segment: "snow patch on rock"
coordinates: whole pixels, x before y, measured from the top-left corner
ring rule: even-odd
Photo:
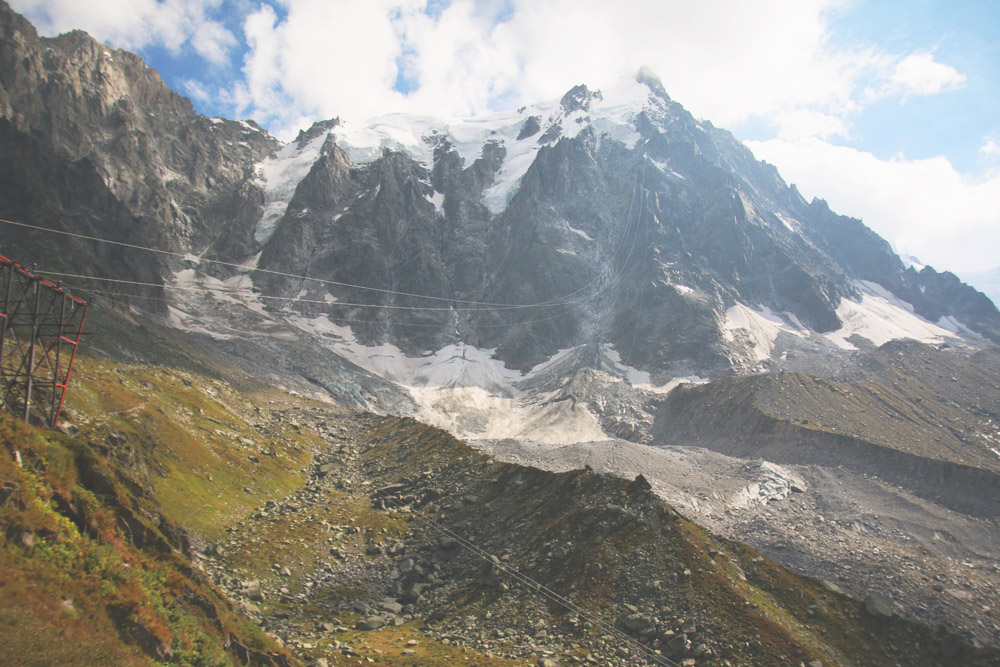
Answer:
[[[496,214],[503,210],[542,147],[536,140],[516,140],[525,122],[531,115],[544,119],[538,138],[549,128],[558,123],[562,128],[561,137],[574,138],[587,127],[591,127],[600,140],[619,141],[631,149],[641,137],[635,128],[635,119],[649,101],[649,90],[645,85],[632,81],[603,91],[601,97],[592,99],[589,111],[579,109],[565,115],[557,99],[515,110],[503,111],[470,118],[441,118],[400,114],[391,114],[357,122],[343,122],[331,131],[352,162],[362,164],[377,159],[385,149],[401,151],[428,167],[433,166],[433,149],[441,139],[446,140],[468,168],[480,155],[486,143],[492,141],[502,144],[506,153],[503,163],[492,184],[484,193],[484,200],[490,211]]]
[[[842,349],[852,350],[857,348],[846,339],[856,335],[866,339],[878,346],[895,339],[908,338],[931,344],[939,343],[949,338],[957,338],[956,333],[913,314],[913,305],[900,299],[878,284],[867,281],[855,281],[855,285],[862,293],[861,303],[843,299],[836,312],[844,326],[839,330],[825,334],[826,338]]]
[[[737,340],[738,334],[742,334],[749,356],[756,361],[763,361],[770,358],[778,335],[782,330],[797,336],[804,336],[803,332],[766,307],[759,311],[750,308],[740,303],[736,303],[726,311],[723,326],[723,335],[726,340],[732,342]]]
[[[324,314],[313,318],[289,315],[289,323],[316,338],[330,350],[371,373],[393,382],[407,390],[419,406],[416,418],[449,431],[459,437],[473,439],[515,438],[553,444],[564,444],[606,439],[599,419],[585,404],[554,391],[538,392],[521,389],[520,384],[556,372],[585,346],[561,350],[525,373],[509,368],[494,356],[495,350],[457,343],[417,356],[409,356],[393,344],[367,346],[358,342],[349,326],[337,325]],[[648,373],[623,364],[619,354],[609,345],[601,345],[601,354],[616,377],[643,390],[664,394],[683,382],[705,382],[701,377],[677,378],[661,386],[654,386]]]
[[[278,222],[284,214],[297,186],[308,173],[318,157],[327,136],[326,132],[322,133],[302,147],[296,142],[290,143],[281,148],[275,155],[264,160],[255,166],[258,184],[263,188],[265,200],[264,211],[256,226],[254,234],[256,242],[263,244],[269,240]]]

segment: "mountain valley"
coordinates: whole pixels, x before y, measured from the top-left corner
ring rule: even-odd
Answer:
[[[254,122],[202,117],[137,57],[75,32],[47,39],[0,0],[0,239],[3,254],[94,302],[59,432],[30,428],[4,416],[0,522],[4,526],[0,664],[512,665],[988,665],[1000,662],[1000,315],[989,299],[948,272],[908,267],[876,233],[818,200],[809,201],[727,132],[690,115],[648,70],[610,90],[574,87],[560,99],[466,120],[390,114],[364,123],[330,118],[283,144]]]

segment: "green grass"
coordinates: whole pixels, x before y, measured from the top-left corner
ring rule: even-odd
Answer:
[[[4,416],[0,417],[0,527],[0,655],[5,665],[146,665],[169,659],[176,665],[230,665],[235,657],[225,648],[229,636],[256,650],[281,651],[272,641],[234,613],[218,590],[200,578],[193,578],[189,561],[175,548],[180,545],[162,529],[171,523],[160,518],[155,500],[142,495],[113,454],[83,438],[38,431]],[[20,455],[23,465],[16,464],[16,453]]]
[[[412,622],[397,626],[384,628],[374,632],[349,631],[335,636],[336,640],[351,646],[354,651],[384,667],[437,667],[443,665],[493,667],[504,667],[527,664],[525,659],[516,660],[487,656],[480,652],[444,644],[421,631],[422,623]],[[401,655],[404,648],[414,651],[413,655]],[[352,617],[345,617],[343,621],[353,627]],[[412,647],[405,644],[413,639],[418,643]],[[320,642],[319,647],[325,649],[329,642]]]
[[[257,408],[250,399],[221,381],[153,366],[130,366],[93,359],[82,359],[69,405],[75,414],[88,415],[88,422],[80,426],[80,435],[94,442],[106,442],[114,455],[140,474],[167,518],[212,541],[223,535],[225,527],[243,518],[269,499],[280,499],[300,489],[306,479],[302,469],[311,462],[311,449],[318,444],[315,436],[280,423],[261,434],[249,420]]]

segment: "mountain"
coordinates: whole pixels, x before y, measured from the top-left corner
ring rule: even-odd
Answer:
[[[5,528],[0,546],[0,648],[6,661],[19,664],[441,665],[599,664],[604,665],[847,664],[990,665],[998,652],[976,646],[964,636],[904,619],[889,598],[850,599],[833,583],[797,576],[745,545],[707,533],[656,496],[643,476],[630,480],[581,468],[561,473],[496,461],[432,427],[408,419],[355,412],[292,394],[243,373],[178,331],[159,331],[111,317],[100,320],[101,335],[115,334],[128,355],[81,356],[63,432],[40,432],[0,415],[0,523]]]
[[[624,364],[649,372],[657,384],[680,374],[716,375],[770,360],[774,324],[809,347],[831,340],[842,347],[859,329],[880,344],[886,335],[870,322],[885,298],[901,300],[930,325],[905,322],[927,339],[944,339],[960,325],[996,342],[1000,333],[1000,314],[988,301],[944,274],[907,270],[886,244],[858,221],[835,215],[820,201],[808,203],[728,133],[691,117],[647,71],[618,89],[601,92],[577,86],[562,99],[492,116],[456,121],[390,116],[362,126],[325,120],[284,147],[252,123],[202,118],[134,55],[111,51],[79,32],[42,40],[28,23],[5,8],[5,41],[0,114],[8,123],[5,153],[38,170],[29,178],[24,168],[6,178],[5,218],[58,222],[62,228],[200,257],[200,269],[214,277],[229,277],[233,271],[204,261],[257,262],[256,268],[311,277],[312,281],[258,272],[250,276],[260,295],[322,301],[327,298],[361,306],[303,305],[301,315],[349,321],[358,343],[371,346],[391,343],[410,356],[460,343],[491,350],[509,368],[526,371],[562,350],[594,342],[612,346]],[[184,261],[98,246],[87,264],[107,273],[120,252],[119,277],[170,285]],[[35,241],[32,254],[61,269],[67,264]],[[24,231],[7,228],[4,240],[21,242]],[[370,289],[333,288],[321,281],[361,285]]]
[[[417,306],[454,302],[454,311],[407,316],[383,311],[365,320],[367,311],[325,307],[323,312],[364,321],[352,327],[362,344],[392,343],[410,355],[459,341],[490,349],[508,366],[525,371],[561,350],[595,342],[613,346],[624,362],[665,380],[685,370],[712,375],[769,359],[768,344],[729,336],[749,316],[752,332],[768,316],[791,334],[817,332],[841,343],[862,327],[889,292],[925,320],[954,329],[949,317],[995,340],[1000,316],[975,290],[954,292],[945,274],[909,272],[884,242],[858,221],[832,214],[822,201],[809,204],[730,135],[698,121],[668,97],[656,80],[644,73],[637,81],[604,93],[578,86],[559,101],[460,122],[390,116],[358,128],[332,120],[316,126],[259,168],[269,206],[255,234],[262,245],[260,268],[286,267],[325,280],[356,283],[444,300],[432,302],[394,294],[350,293],[347,298],[367,304]],[[263,292],[323,300],[326,286],[278,279],[261,282]],[[518,306],[472,310],[461,305],[468,301]],[[948,337],[948,333],[914,324],[927,338]],[[301,178],[292,196],[291,173]],[[868,337],[884,342],[875,330]]]
[[[40,39],[32,26],[4,4],[0,9],[3,46],[0,56],[0,148],[4,169],[3,216],[15,220],[29,219],[40,225],[131,243],[154,244],[165,250],[185,252],[195,248],[206,257],[228,260],[241,259],[254,249],[248,231],[256,221],[261,196],[247,177],[252,164],[275,150],[279,143],[251,124],[205,118],[194,113],[191,102],[165,87],[159,75],[133,54],[103,46],[79,30],[51,39]],[[6,229],[3,242],[27,244],[30,257],[57,270],[96,271],[104,275],[125,273],[131,279],[157,283],[167,269],[160,257],[133,253],[122,247],[79,245],[53,250],[52,237],[40,238],[22,230]]]
[[[996,304],[1000,301],[1000,266],[995,268],[976,272],[963,272],[961,277],[963,281],[976,286],[979,289]]]
[[[0,240],[21,249],[20,259],[50,271],[143,283],[139,285],[78,280],[76,284],[221,340],[251,365],[282,357],[268,372],[289,372],[345,405],[419,415],[468,437],[529,436],[560,440],[604,434],[611,416],[591,411],[565,426],[560,380],[590,369],[624,380],[617,392],[639,384],[668,389],[677,379],[774,370],[822,370],[861,349],[902,336],[938,344],[973,335],[997,341],[1000,314],[987,298],[946,273],[906,268],[885,242],[858,221],[834,214],[822,201],[806,202],[729,134],[687,114],[649,72],[604,93],[578,85],[559,100],[474,119],[449,120],[393,115],[356,125],[336,119],[319,122],[284,147],[252,123],[200,117],[135,56],[111,51],[79,32],[41,40],[30,25],[7,8],[1,97],[8,157],[0,217],[114,241],[117,245],[74,239],[68,248],[51,235],[7,225]],[[249,344],[231,331],[268,332],[268,339]],[[617,434],[634,431],[638,416],[611,428]],[[492,415],[500,409],[525,414],[515,422]],[[135,245],[167,250],[174,255],[136,250]]]
[[[118,473],[155,497],[162,518],[187,530],[196,546],[181,550],[213,571],[226,596],[257,606],[262,590],[278,602],[241,612],[313,658],[301,607],[327,604],[304,584],[338,585],[325,574],[282,587],[256,552],[276,555],[299,511],[311,517],[306,534],[337,513],[332,541],[351,554],[349,571],[319,555],[327,543],[292,549],[327,574],[346,574],[366,592],[330,591],[342,620],[356,598],[405,597],[389,583],[401,562],[367,570],[363,548],[402,528],[393,517],[366,513],[384,499],[356,490],[376,481],[418,498],[455,486],[467,494],[433,506],[450,531],[496,545],[491,515],[551,537],[553,548],[517,551],[524,564],[553,584],[570,553],[611,569],[606,580],[631,591],[609,614],[650,616],[627,624],[651,643],[686,634],[676,614],[660,616],[647,603],[697,610],[706,622],[728,627],[738,608],[770,610],[743,629],[763,636],[743,644],[720,628],[717,643],[745,662],[819,658],[847,665],[874,651],[889,661],[935,660],[942,638],[893,659],[890,651],[940,623],[954,629],[947,653],[997,643],[996,490],[1000,481],[1000,314],[988,298],[949,273],[908,266],[863,222],[835,214],[822,200],[807,202],[730,134],[690,115],[649,71],[608,90],[576,86],[559,99],[467,120],[391,115],[360,123],[336,118],[317,123],[284,145],[253,122],[201,117],[136,56],[101,45],[80,31],[47,39],[0,1],[0,241],[6,254],[98,301],[88,348],[101,372],[86,380],[90,399],[73,406],[86,446],[115,454]],[[585,548],[595,535],[553,531],[518,513],[522,479],[561,491],[536,501],[576,509],[549,518],[562,526],[634,491],[640,472],[651,492],[723,537],[751,545],[738,570],[769,557],[858,598],[895,601],[856,627],[858,610],[779,569],[757,570],[769,593],[748,592],[714,610],[704,595],[716,574],[743,590],[727,566],[700,563],[693,598],[670,598],[686,580],[671,580],[663,597],[642,587],[623,554]],[[800,615],[820,614],[823,634],[875,632],[866,622],[900,613],[912,621],[894,643],[818,647]],[[640,512],[615,539],[655,545],[674,519],[643,491]],[[458,587],[419,614],[473,612],[455,598],[481,584],[467,562]],[[411,462],[428,456],[423,441],[466,463],[442,477]],[[446,561],[425,531],[412,536],[415,561],[427,574]],[[781,580],[811,600],[810,607],[769,608]],[[495,458],[475,458],[442,432],[394,418],[410,416],[454,434]],[[628,481],[554,475],[587,467]],[[706,548],[693,523],[680,552]],[[320,498],[350,496],[349,509],[335,509]],[[104,495],[112,514],[133,501]],[[516,627],[518,642],[538,640],[529,627]],[[255,650],[277,656],[274,646],[256,638]],[[462,647],[474,641],[449,620]],[[275,419],[252,416],[283,404]],[[394,442],[407,456],[390,466]]]

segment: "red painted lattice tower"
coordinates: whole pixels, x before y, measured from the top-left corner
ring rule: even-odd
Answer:
[[[0,255],[0,392],[0,408],[28,421],[50,428],[56,428],[79,343],[88,307],[86,301],[67,292],[59,285]]]

